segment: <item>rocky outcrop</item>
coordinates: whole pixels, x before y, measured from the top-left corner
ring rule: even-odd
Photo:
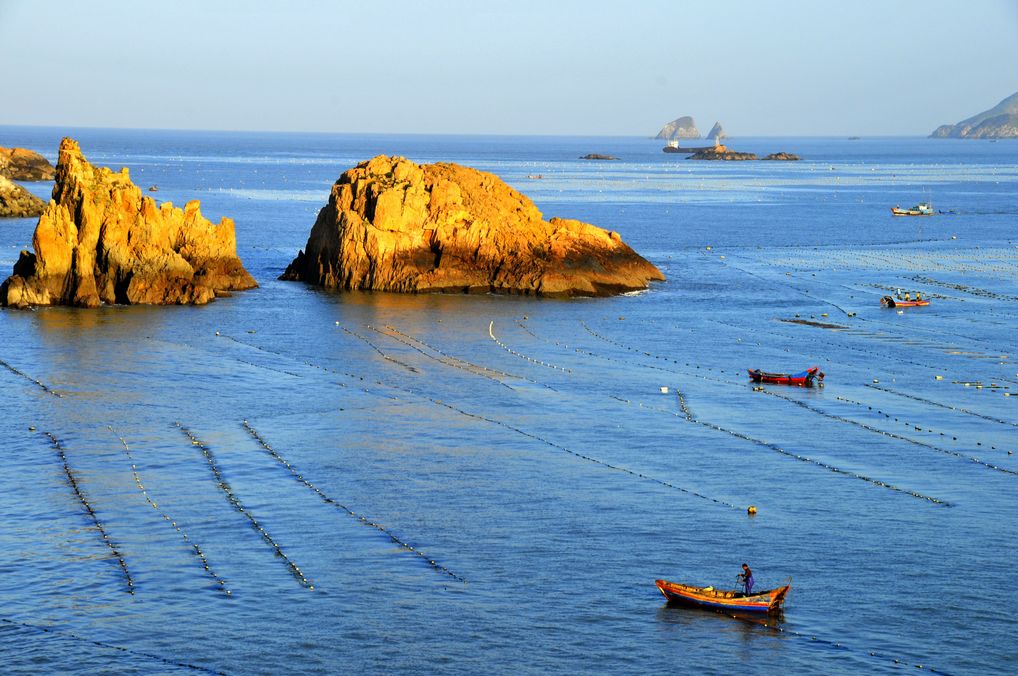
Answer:
[[[39,216],[43,211],[45,203],[23,187],[5,178],[0,175],[0,217],[11,217],[15,218]]]
[[[202,304],[231,289],[246,289],[258,286],[236,255],[234,223],[226,217],[216,226],[201,216],[198,201],[190,201],[182,210],[167,202],[159,205],[131,182],[127,168],[117,172],[89,164],[75,141],[66,137],[61,143],[52,198],[41,215],[33,237],[34,254],[23,250],[12,275],[0,287],[0,303],[11,306],[63,304],[95,308],[102,303],[145,304]]]
[[[345,172],[333,187],[329,202],[320,212],[305,246],[280,279],[301,280],[335,290],[373,290],[399,292],[445,292],[500,293],[557,296],[599,296],[647,288],[649,280],[664,280],[662,273],[623,242],[618,234],[579,221],[555,218],[547,222],[532,201],[492,174],[449,163],[418,165],[404,158],[380,155]]]
[[[720,122],[718,120],[711,129],[706,138],[712,140],[718,141],[727,137],[727,135],[724,130]]]
[[[660,139],[695,138],[700,138],[700,134],[695,125],[693,118],[689,116],[683,116],[668,123],[661,129],[655,138]]]
[[[54,180],[54,168],[46,158],[36,152],[22,148],[8,148],[0,147],[0,176],[13,180],[30,181]]]
[[[802,159],[798,156],[784,151],[770,154],[761,159],[763,160],[778,161],[797,161]]]
[[[711,148],[699,151],[686,159],[697,160],[722,160],[727,161],[750,160],[758,160],[757,155],[753,153],[733,151],[723,146],[718,146],[715,148]]]
[[[1002,100],[995,107],[953,125],[942,125],[931,133],[930,138],[1018,138],[1018,92]]]
[[[609,155],[594,153],[590,153],[578,159],[587,160],[599,160],[603,161],[614,160],[618,160],[619,158]]]

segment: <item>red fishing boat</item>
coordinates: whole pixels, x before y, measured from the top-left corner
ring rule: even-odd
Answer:
[[[755,382],[760,382],[808,387],[812,387],[816,384],[822,386],[825,375],[816,365],[804,371],[790,374],[782,373],[772,373],[764,372],[758,369],[748,369],[748,373],[751,379]]]
[[[655,583],[668,602],[690,605],[722,611],[764,613],[773,613],[779,611],[790,589],[790,585],[749,595],[736,591],[719,590],[712,587],[699,587],[671,582],[659,578]]]
[[[903,299],[900,295],[896,296],[885,295],[881,299],[881,305],[888,308],[903,307],[909,307],[926,306],[930,305],[930,301],[926,299],[921,298],[918,293],[914,299],[907,294]]]

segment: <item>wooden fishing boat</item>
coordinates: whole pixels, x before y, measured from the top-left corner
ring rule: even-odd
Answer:
[[[927,306],[931,304],[929,300],[919,298],[906,300],[900,297],[896,297],[888,295],[881,297],[881,305],[888,308],[901,307],[908,307]]]
[[[899,206],[892,207],[891,210],[893,216],[929,216],[934,214],[934,211],[930,202],[922,202],[908,209],[904,209]]]
[[[747,369],[750,378],[755,382],[761,382],[790,385],[806,387],[811,387],[815,384],[822,385],[825,374],[818,369],[817,365],[804,371],[792,374],[764,372],[758,369]]]
[[[722,611],[762,613],[773,613],[779,611],[790,589],[790,585],[749,595],[736,591],[719,590],[712,587],[697,587],[659,579],[654,582],[668,602],[690,605]]]

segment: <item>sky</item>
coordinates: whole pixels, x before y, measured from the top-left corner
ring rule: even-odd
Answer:
[[[1014,0],[768,0],[514,0],[348,1],[178,0],[154,3],[141,0],[0,0],[0,63],[4,63],[4,96],[0,101],[0,125],[339,132],[652,136],[669,120],[691,114],[703,135],[718,120],[732,136],[920,135],[988,109],[1018,89],[1018,1]]]

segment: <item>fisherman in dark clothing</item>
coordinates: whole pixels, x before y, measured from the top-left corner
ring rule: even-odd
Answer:
[[[742,565],[743,572],[736,576],[738,580],[744,583],[745,591],[745,595],[747,596],[751,595],[754,582],[752,571],[745,562]]]

